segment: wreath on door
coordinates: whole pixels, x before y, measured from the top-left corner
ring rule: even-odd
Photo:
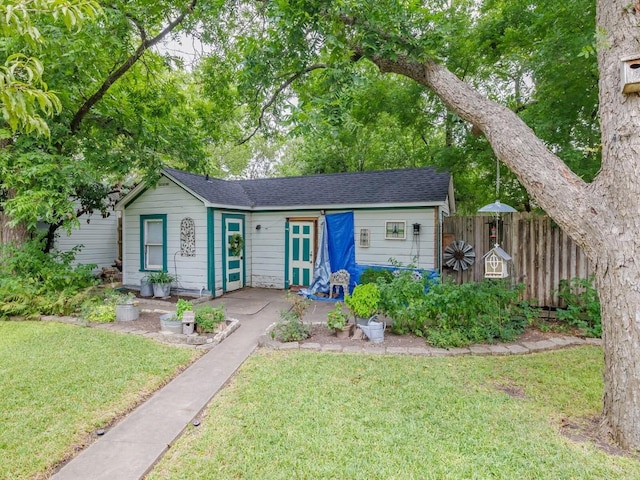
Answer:
[[[239,257],[243,251],[244,241],[243,236],[239,233],[235,233],[230,237],[229,244],[229,249],[233,256]]]

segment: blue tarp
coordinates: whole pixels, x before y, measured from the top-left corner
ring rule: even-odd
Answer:
[[[343,213],[326,215],[321,230],[319,250],[314,267],[314,277],[309,288],[302,291],[303,295],[312,296],[316,293],[329,293],[329,276],[331,272],[335,272],[341,269],[346,269],[350,274],[350,291],[354,288],[357,275],[355,260],[354,225],[354,216],[352,211]],[[313,297],[320,299],[324,297]]]
[[[363,271],[370,268],[377,270],[386,269],[392,271],[407,268],[390,265],[374,265],[356,264],[355,257],[354,226],[354,215],[352,211],[343,213],[326,215],[321,226],[319,250],[314,267],[314,276],[309,288],[301,291],[303,295],[319,300],[338,300],[315,296],[316,292],[328,294],[329,288],[329,275],[341,269],[347,270],[350,274],[350,280],[349,291],[351,292],[357,283]],[[433,270],[411,269],[419,272],[423,275],[427,275],[431,279],[438,279],[438,272]],[[342,299],[342,288],[340,294]]]
[[[350,280],[349,291],[351,292],[356,284],[357,276],[355,257],[354,226],[354,216],[353,212],[326,215],[327,233],[327,239],[331,271],[334,272],[343,269],[347,270],[350,274]]]
[[[329,260],[329,253],[327,239],[327,225],[326,221],[323,221],[320,228],[320,234],[319,249],[314,266],[313,279],[308,289],[304,289],[300,292],[307,296],[313,296],[314,293],[321,292],[327,293],[329,289],[329,276],[331,272],[331,268]]]

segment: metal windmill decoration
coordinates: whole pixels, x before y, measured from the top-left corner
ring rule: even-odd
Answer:
[[[501,231],[500,233],[501,220],[501,214],[516,212],[516,209],[506,204],[501,203],[499,199],[500,179],[500,162],[497,158],[496,193],[496,201],[477,210],[481,213],[489,213],[494,216],[496,229],[495,243],[492,249],[483,256],[485,267],[485,278],[503,278],[508,277],[508,263],[512,258],[505,250],[500,247]]]
[[[443,252],[443,260],[446,266],[453,269],[454,271],[467,270],[475,261],[476,255],[473,250],[473,246],[462,240],[455,241],[455,240],[446,246]]]

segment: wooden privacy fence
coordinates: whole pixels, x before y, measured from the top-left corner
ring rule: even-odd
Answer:
[[[588,259],[582,251],[549,217],[524,213],[504,214],[502,225],[499,230],[502,234],[501,247],[513,257],[509,275],[517,282],[525,284],[524,299],[529,300],[536,299],[539,305],[549,307],[562,306],[556,293],[561,279],[569,280],[575,277],[587,278],[592,272]],[[484,277],[484,265],[482,257],[494,246],[495,240],[490,237],[492,216],[463,216],[445,218],[443,229],[443,249],[454,240],[462,240],[473,246],[476,256],[476,262],[466,271],[455,271],[449,268],[443,268],[443,277],[460,283],[472,281],[482,281]]]

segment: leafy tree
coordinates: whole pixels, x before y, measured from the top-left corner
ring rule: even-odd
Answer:
[[[176,6],[174,1],[113,1],[106,7],[99,21],[87,22],[71,36],[66,34],[66,26],[51,20],[51,15],[33,15],[28,17],[30,29],[44,32],[43,41],[37,44],[20,34],[21,29],[12,22],[4,27],[14,34],[0,52],[6,62],[16,50],[29,59],[38,57],[45,67],[46,85],[57,94],[61,109],[56,108],[47,124],[51,136],[42,137],[26,131],[14,134],[4,142],[0,154],[0,240],[21,242],[41,220],[49,223],[47,248],[51,247],[54,236],[59,228],[71,228],[80,216],[93,213],[107,214],[111,198],[106,194],[122,190],[123,183],[137,175],[146,175],[151,182],[163,164],[185,168],[196,168],[203,163],[218,132],[208,118],[211,108],[210,102],[201,95],[202,86],[189,74],[173,69],[173,61],[151,50],[185,23],[196,7],[195,0]],[[51,4],[63,10],[69,2],[51,0]],[[81,8],[90,2],[75,2]]]
[[[236,83],[246,82],[248,92],[263,92],[267,100],[262,104],[279,119],[285,117],[291,102],[271,100],[270,95],[296,76],[286,91],[297,100],[290,121],[293,135],[302,140],[301,147],[290,160],[306,172],[340,171],[430,165],[446,168],[455,175],[457,204],[463,211],[474,212],[478,207],[495,200],[496,158],[480,131],[447,110],[437,97],[422,86],[395,75],[382,75],[365,62],[338,61],[323,54],[309,60],[309,64],[296,72],[294,65],[306,54],[297,55],[290,65],[277,69],[269,52],[281,47],[273,46],[255,53],[253,41],[245,40],[248,56],[261,55],[262,60],[252,59],[248,66],[259,65],[260,75],[242,74],[233,78]],[[442,8],[438,16],[447,37],[438,47],[439,60],[460,77],[480,89],[489,97],[511,108],[577,173],[587,180],[592,179],[600,164],[597,106],[597,66],[592,51],[595,16],[593,4],[581,6],[582,15],[562,15],[574,6],[547,1],[531,2],[486,1],[482,3],[455,1]],[[514,175],[502,166],[500,195],[503,200],[526,211],[537,207]],[[282,81],[269,90],[267,83],[271,77]],[[260,37],[260,45],[279,40]],[[272,75],[265,74],[265,65],[275,67]],[[319,37],[314,37],[316,47],[323,40]],[[476,20],[470,13],[476,9]]]
[[[623,448],[640,449],[640,412],[634,399],[640,387],[640,331],[638,324],[640,308],[640,268],[635,260],[640,244],[637,227],[640,222],[640,160],[637,154],[640,148],[640,119],[636,113],[640,105],[640,96],[620,93],[620,59],[637,51],[636,30],[640,8],[621,0],[598,0],[596,9],[597,53],[599,80],[599,122],[601,130],[601,169],[589,183],[572,171],[559,155],[575,138],[556,144],[541,137],[568,128],[574,134],[582,130],[593,133],[593,109],[588,105],[574,113],[577,124],[554,127],[551,123],[538,125],[539,137],[517,114],[521,100],[514,105],[504,105],[492,99],[490,90],[462,81],[458,65],[450,64],[452,47],[457,47],[456,34],[464,33],[471,19],[485,17],[484,7],[496,7],[504,17],[509,2],[487,2],[479,4],[464,1],[407,3],[390,1],[339,1],[261,2],[262,35],[241,42],[246,48],[245,67],[256,67],[256,76],[246,75],[245,90],[253,81],[253,91],[263,92],[267,79],[276,85],[270,92],[276,92],[287,84],[281,80],[300,78],[322,64],[348,71],[353,62],[372,62],[382,73],[399,75],[412,79],[437,95],[452,113],[483,133],[498,159],[513,172],[535,202],[548,213],[585,251],[595,267],[596,282],[601,300],[605,363],[604,423]],[[539,28],[552,18],[551,11],[562,20],[592,7],[579,2],[536,2],[532,1],[519,2],[524,24]],[[567,28],[565,40],[575,40],[588,52],[592,44],[583,45],[584,34]],[[557,71],[550,71],[539,76],[548,79],[550,89],[558,83]],[[579,143],[588,162],[592,156],[593,144]],[[504,70],[517,74],[519,62],[510,63],[507,57]],[[593,70],[587,70],[583,77],[585,86],[593,86]],[[494,38],[508,37],[511,33],[507,22]],[[264,106],[278,107],[267,92]],[[549,48],[544,54],[555,54],[560,50]],[[564,108],[577,108],[578,103],[565,104]],[[516,55],[526,52],[517,47]]]
[[[37,0],[25,1],[9,0],[0,4],[0,31],[4,38],[4,47],[8,55],[4,63],[0,68],[0,109],[3,119],[12,131],[22,130],[27,133],[35,131],[40,134],[48,134],[50,130],[38,111],[50,117],[61,111],[61,102],[55,94],[47,89],[47,85],[43,79],[44,66],[38,58],[28,56],[19,52],[11,53],[10,49],[19,46],[12,40],[21,40],[36,49],[45,42],[35,17],[47,16],[56,22],[61,22],[70,30],[80,28],[86,19],[93,19],[102,12],[98,3],[92,0],[73,1],[61,0]],[[0,138],[8,138],[8,132],[0,130]]]

